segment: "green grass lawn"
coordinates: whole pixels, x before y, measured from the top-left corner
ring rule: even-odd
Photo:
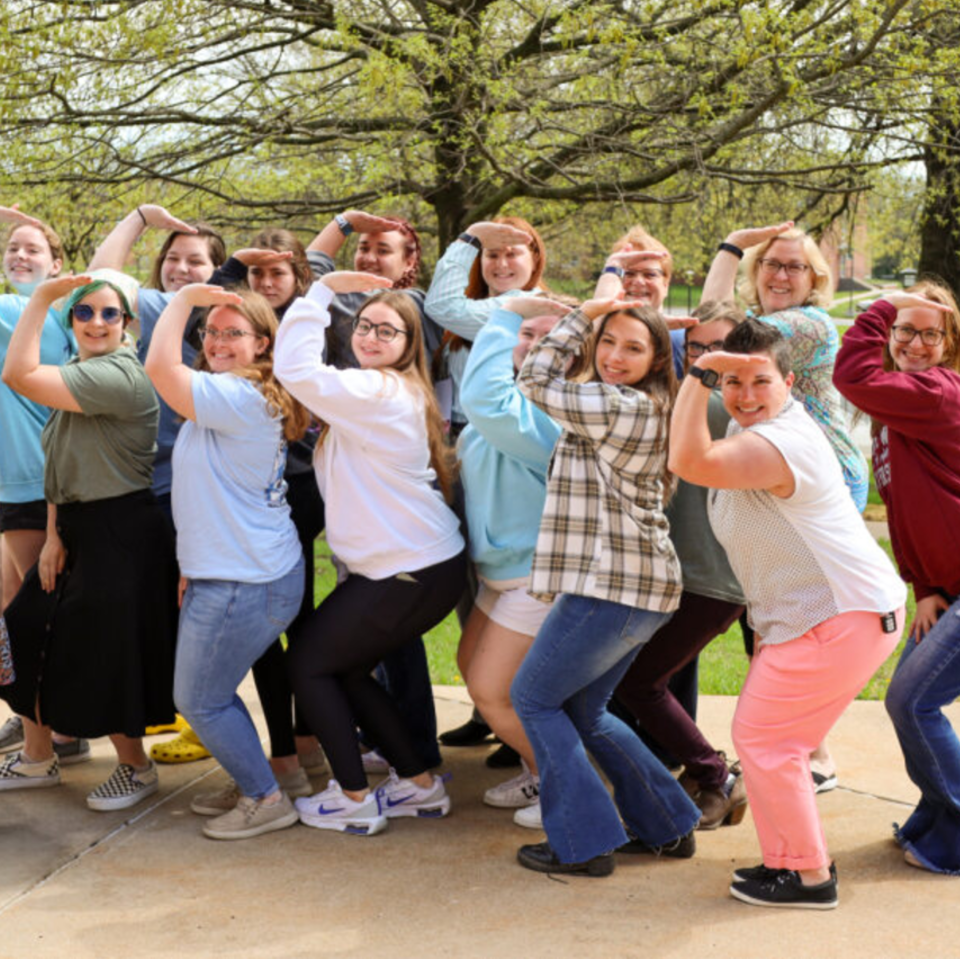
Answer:
[[[737,695],[746,676],[748,661],[744,652],[742,634],[739,624],[735,624],[731,629],[711,643],[700,656],[700,690],[702,694]],[[464,685],[456,665],[456,652],[460,634],[459,624],[455,612],[451,614],[428,634],[425,641],[432,680],[436,685]],[[317,542],[315,552],[317,567],[316,581],[317,595],[323,598],[334,588],[336,578],[326,541],[322,536]],[[860,695],[859,699],[882,699],[885,693],[902,648],[902,642],[894,655],[889,658]],[[912,619],[915,606],[911,588],[907,604],[908,622]],[[890,553],[890,541],[880,540],[881,545]]]

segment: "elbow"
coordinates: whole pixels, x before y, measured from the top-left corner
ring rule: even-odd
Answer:
[[[15,368],[12,368],[10,364],[5,363],[0,377],[4,385],[15,391],[19,392],[22,384],[22,380]]]

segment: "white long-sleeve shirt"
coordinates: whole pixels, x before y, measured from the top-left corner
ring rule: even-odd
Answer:
[[[318,482],[325,505],[327,540],[336,556],[353,572],[375,580],[421,569],[454,557],[465,548],[457,520],[435,485],[436,476],[431,464],[422,398],[403,376],[391,371],[353,369],[339,370],[324,363],[325,331],[330,322],[331,291],[319,282],[288,308],[277,336],[274,361],[275,375],[290,393],[330,427],[313,458]]]

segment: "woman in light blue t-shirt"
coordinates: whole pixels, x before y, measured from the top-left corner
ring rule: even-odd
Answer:
[[[174,691],[177,706],[207,747],[234,779],[225,790],[195,798],[190,808],[197,814],[215,817],[202,830],[211,839],[244,839],[295,824],[298,816],[287,795],[280,789],[237,688],[251,666],[287,627],[299,610],[304,588],[303,554],[286,499],[285,469],[287,443],[304,435],[309,417],[273,377],[272,348],[278,324],[273,308],[261,295],[196,284],[180,290],[158,320],[146,362],[146,369],[162,398],[185,419],[174,447],[172,505],[176,527],[182,598]],[[201,327],[203,350],[198,370],[182,362],[181,345],[184,328],[194,307],[210,307]]]

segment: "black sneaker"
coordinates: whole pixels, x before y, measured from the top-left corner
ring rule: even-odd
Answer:
[[[497,769],[503,769],[517,767],[521,765],[521,757],[514,749],[505,743],[502,743],[498,748],[487,756],[485,761],[486,767]]]
[[[608,877],[614,871],[615,865],[613,853],[605,853],[582,862],[572,863],[561,863],[547,841],[536,844],[522,846],[518,851],[518,862],[525,867],[535,871],[554,874],[583,875],[594,877]]]
[[[803,884],[798,873],[794,870],[783,869],[775,870],[767,877],[735,881],[730,887],[730,893],[734,898],[750,904],[762,906],[826,910],[836,908],[838,904],[837,882],[834,877],[820,884],[809,886]]]
[[[444,732],[438,737],[441,744],[450,747],[462,747],[478,745],[484,742],[493,735],[491,728],[484,722],[471,718],[461,726]]]
[[[734,881],[742,881],[755,880],[762,881],[775,876],[780,870],[760,864],[754,867],[744,867],[735,870],[733,874]],[[835,863],[832,861],[829,868],[831,877],[834,882],[838,882],[837,872]]]
[[[692,829],[689,833],[670,842],[660,845],[649,845],[637,838],[632,838],[618,848],[617,852],[627,854],[650,854],[658,857],[677,858],[690,858],[694,856],[696,849],[696,838]]]

